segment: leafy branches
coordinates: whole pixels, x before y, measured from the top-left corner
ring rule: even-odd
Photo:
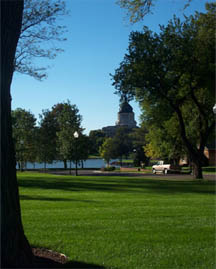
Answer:
[[[154,3],[158,1],[154,0],[117,0],[117,4],[119,4],[121,8],[123,8],[127,10],[127,16],[129,16],[129,19],[131,23],[135,23],[144,19],[145,16],[151,13],[154,6]],[[189,3],[193,0],[185,0],[184,9],[185,9],[191,4]]]
[[[117,2],[122,8],[127,9],[127,15],[130,16],[130,22],[133,23],[134,23],[141,20],[148,14],[151,12],[151,7],[152,9],[154,0],[118,0]]]
[[[23,16],[21,33],[17,48],[16,53],[14,64],[14,70],[20,73],[29,75],[39,80],[45,79],[47,75],[45,71],[49,66],[44,67],[36,66],[33,62],[35,58],[43,58],[54,59],[57,55],[64,50],[56,46],[56,43],[67,40],[63,37],[66,31],[66,27],[61,25],[57,24],[57,20],[63,16],[68,14],[65,6],[65,2],[58,0],[54,1],[48,0],[25,0],[24,5],[24,9]]]
[[[158,130],[158,128],[164,128],[164,124],[170,119],[164,116],[164,110],[168,112],[167,116],[174,119],[169,122],[172,126],[177,118],[178,126],[178,131],[175,135],[176,138],[180,135],[182,143],[187,150],[194,164],[199,171],[196,177],[202,177],[200,168],[204,159],[204,148],[211,133],[214,127],[214,118],[212,110],[215,96],[214,89],[215,78],[214,73],[215,68],[214,55],[214,40],[213,29],[215,29],[215,17],[216,3],[206,5],[207,10],[207,14],[198,13],[190,17],[186,17],[183,23],[176,17],[165,26],[161,26],[161,30],[159,34],[154,33],[144,26],[143,32],[132,32],[130,36],[130,42],[128,51],[119,67],[113,76],[114,84],[117,93],[123,96],[127,95],[131,98],[135,97],[140,103],[147,122],[151,123],[150,127],[155,126],[152,130]],[[161,119],[161,124],[154,118],[153,112]],[[167,132],[171,129],[167,126]],[[163,136],[165,132],[159,132]],[[149,142],[153,142],[150,136]],[[191,119],[192,110],[194,114]],[[207,44],[204,40],[208,40]]]

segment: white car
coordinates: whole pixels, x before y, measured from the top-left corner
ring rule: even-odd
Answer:
[[[159,161],[157,164],[152,166],[152,173],[155,174],[158,172],[162,172],[162,173],[166,174],[174,172],[180,172],[180,166],[173,165],[169,164],[167,164],[163,161]]]

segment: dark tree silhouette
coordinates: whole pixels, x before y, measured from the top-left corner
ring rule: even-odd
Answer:
[[[1,3],[1,260],[1,268],[24,268],[30,266],[32,259],[32,252],[29,244],[24,234],[21,218],[21,214],[20,207],[16,174],[15,152],[12,137],[11,112],[11,100],[10,89],[14,68],[14,60],[16,48],[20,33],[21,27],[23,8],[23,0],[11,1],[2,0]]]

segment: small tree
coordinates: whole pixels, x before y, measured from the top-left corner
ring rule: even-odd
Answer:
[[[49,110],[43,110],[42,114],[40,116],[40,120],[38,134],[39,149],[38,154],[38,161],[44,163],[44,169],[46,169],[46,164],[51,162],[57,158],[56,141],[56,134],[57,126],[56,122],[51,113]]]
[[[101,157],[106,161],[107,165],[108,166],[109,166],[110,160],[113,158],[115,158],[115,154],[113,146],[113,138],[106,138],[106,139],[102,145],[100,146],[99,151]]]
[[[81,161],[82,165],[83,168],[83,161],[87,160],[90,153],[91,147],[91,143],[89,137],[81,133],[80,133],[78,138],[76,142],[77,146],[77,152],[78,160]]]
[[[130,135],[131,130],[126,127],[122,127],[118,128],[116,133],[114,137],[113,138],[113,157],[115,158],[119,158],[120,160],[121,165],[123,156],[128,157],[133,148],[132,145],[132,138],[131,140],[129,133]]]
[[[17,110],[12,111],[12,121],[13,137],[15,145],[16,155],[16,160],[18,163],[21,170],[22,170],[26,162],[36,160],[35,147],[35,141],[34,137],[35,133],[35,129],[36,119],[32,113],[23,109],[19,108],[15,109]]]
[[[99,153],[99,149],[101,145],[102,145],[106,138],[106,134],[101,130],[92,130],[91,132],[90,130],[89,137],[91,145],[91,154],[95,154],[98,155]]]
[[[76,131],[81,133],[82,132],[81,123],[82,118],[76,105],[71,105],[69,100],[68,102],[62,103],[63,107],[61,111],[62,112],[57,115],[57,120],[59,128],[59,129],[56,134],[57,136],[57,143],[59,154],[60,159],[65,160],[73,161],[77,161],[77,156],[78,158],[77,152],[76,145],[77,147],[77,142],[74,137],[74,132]]]
[[[133,161],[135,166],[137,166],[148,165],[149,161],[149,157],[147,157],[144,150],[144,146],[146,145],[146,134],[148,133],[146,128],[145,125],[143,125],[139,128],[134,129],[132,133],[130,135],[131,141],[132,139],[133,157]]]

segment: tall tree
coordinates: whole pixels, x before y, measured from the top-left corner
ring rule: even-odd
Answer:
[[[16,48],[21,29],[22,16],[23,10],[23,1],[22,0],[12,1],[1,1],[1,260],[1,268],[29,268],[33,259],[31,248],[25,236],[22,224],[17,181],[16,174],[16,166],[15,153],[12,136],[11,111],[11,102],[10,89],[14,68],[14,61]]]
[[[36,119],[32,113],[23,109],[19,108],[15,109],[17,110],[12,111],[12,121],[13,137],[15,145],[16,153],[16,160],[19,164],[19,165],[22,170],[23,165],[28,161],[36,161],[35,129]]]
[[[106,138],[106,134],[101,130],[92,130],[91,132],[90,130],[89,137],[91,145],[91,154],[94,154],[99,155],[99,149],[101,145],[102,145]]]
[[[131,131],[131,129],[121,126],[123,127],[118,128],[116,133],[112,141],[113,144],[114,158],[119,158],[121,163],[122,163],[122,160],[123,156],[128,157],[129,154],[132,150],[132,140],[129,135]]]
[[[82,132],[81,123],[82,118],[76,105],[71,105],[69,101],[63,103],[63,107],[61,113],[59,113],[57,117],[57,121],[59,126],[59,131],[57,131],[57,143],[58,147],[59,155],[62,160],[77,161],[78,161],[77,148],[76,150],[77,143],[76,139],[74,136],[75,131],[79,132],[80,133]]]
[[[99,151],[100,155],[106,162],[109,167],[110,160],[113,158],[115,158],[115,154],[113,146],[113,138],[106,138],[103,144],[100,146]]]
[[[38,153],[38,161],[44,163],[44,169],[46,169],[46,164],[51,162],[57,158],[57,138],[56,133],[58,129],[58,125],[56,120],[53,116],[52,112],[48,110],[43,110],[42,114],[40,116],[40,120],[38,133],[38,137],[40,145],[40,149]]]
[[[64,109],[64,103],[56,103],[52,108],[49,115],[52,119],[54,129],[53,130],[53,134],[55,134],[55,140],[53,140],[53,147],[55,147],[57,155],[56,154],[56,159],[58,160],[62,160],[62,156],[60,156],[59,151],[57,140],[58,140],[57,133],[58,132],[60,131],[60,125],[58,119],[62,113]],[[67,169],[67,160],[63,158],[64,166],[65,169]]]
[[[54,59],[58,53],[62,52],[63,50],[57,46],[57,43],[61,41],[65,41],[64,34],[66,30],[65,26],[60,25],[57,21],[59,17],[64,16],[68,13],[65,5],[65,1],[61,0],[24,0],[24,8],[23,15],[21,32],[16,52],[14,64],[15,71],[20,73],[29,75],[39,80],[46,78],[47,74],[46,73],[47,66],[45,67],[37,66],[36,59],[46,58],[49,59]]]
[[[89,156],[91,149],[91,142],[88,136],[84,135],[85,134],[80,133],[76,143],[77,145],[76,152],[77,150],[77,160],[80,160],[83,166],[83,161],[87,160]]]
[[[146,145],[146,141],[147,129],[145,125],[143,123],[140,128],[138,128],[134,129],[132,133],[129,135],[132,141],[133,157],[133,161],[135,166],[137,166],[148,165],[149,161],[149,157],[147,157],[144,150],[144,146]]]
[[[181,157],[185,157],[186,153],[185,148],[180,135],[180,131],[178,123],[178,119],[173,114],[173,110],[164,102],[161,99],[159,103],[156,105],[158,106],[154,106],[150,103],[146,101],[142,101],[142,119],[143,125],[147,128],[148,132],[145,136],[146,141],[145,146],[145,151],[147,156],[151,158],[160,158],[166,160],[170,162],[177,162]]]
[[[153,107],[160,107],[162,101],[177,117],[181,136],[183,142],[193,163],[196,178],[202,178],[202,163],[205,158],[204,153],[204,148],[211,133],[214,129],[214,116],[212,110],[215,96],[214,89],[215,79],[214,72],[215,68],[214,53],[215,42],[213,33],[215,28],[215,15],[216,3],[206,5],[207,14],[202,13],[198,13],[188,18],[182,23],[179,19],[175,18],[166,27],[162,26],[159,34],[153,33],[145,26],[143,32],[135,32],[131,33],[130,40],[129,51],[113,77],[115,86],[118,92],[122,94],[128,93],[131,96],[135,96],[140,103],[147,102]],[[197,135],[194,141],[189,134],[191,131],[189,118],[185,112],[188,106],[193,106],[195,132]]]

